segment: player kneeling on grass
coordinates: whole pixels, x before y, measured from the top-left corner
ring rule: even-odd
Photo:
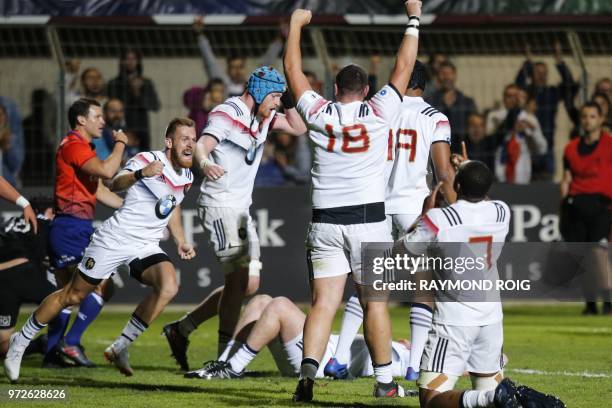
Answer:
[[[179,205],[193,182],[191,170],[193,149],[195,144],[195,124],[191,119],[175,118],[169,123],[165,136],[166,151],[143,152],[136,155],[112,181],[112,190],[117,191],[127,190],[124,204],[96,230],[73,279],[67,286],[47,297],[30,317],[20,331],[12,335],[4,365],[7,376],[14,381],[18,379],[23,353],[33,336],[44,327],[65,307],[76,304],[94,290],[101,281],[110,277],[120,265],[127,264],[130,268],[130,276],[154,289],[137,307],[121,334],[105,351],[105,357],[116,365],[123,374],[132,376],[133,372],[129,364],[127,348],[163,310],[176,294],[178,289],[175,269],[170,259],[158,245],[167,226],[176,243],[181,259],[191,259],[196,255],[192,245],[185,242]]]
[[[518,408],[520,403],[524,407],[564,407],[563,403],[551,396],[545,395],[525,386],[516,387],[510,379],[503,379],[503,367],[502,348],[503,342],[502,309],[499,293],[493,294],[497,301],[467,302],[460,299],[452,302],[438,299],[441,293],[437,292],[433,322],[421,361],[418,383],[421,408],[460,408],[491,407]],[[414,231],[406,235],[395,243],[394,255],[407,253],[413,256],[424,254],[436,243],[472,243],[469,250],[486,257],[488,266],[482,279],[493,281],[499,279],[496,263],[509,229],[510,209],[506,203],[485,198],[493,182],[493,175],[484,163],[477,161],[466,161],[459,166],[453,186],[457,193],[457,202],[445,208],[433,208],[424,214]],[[455,383],[466,369],[470,374],[474,390],[467,391],[454,390]],[[436,189],[430,198],[430,209],[435,201]]]
[[[236,327],[235,334],[218,360],[206,363],[202,369],[187,373],[184,377],[209,379],[214,378],[234,379],[243,377],[246,367],[264,347],[268,346],[282,376],[299,376],[303,345],[303,331],[306,315],[290,300],[284,297],[271,298],[267,295],[256,295],[247,305]],[[371,376],[374,374],[371,357],[363,336],[356,336],[350,348],[347,370],[351,378]],[[410,356],[410,346],[407,339],[392,343],[392,359],[391,370],[393,376],[404,376]],[[331,335],[326,347],[325,355],[328,359],[335,350],[339,336]],[[323,366],[320,366],[316,376],[323,377]]]

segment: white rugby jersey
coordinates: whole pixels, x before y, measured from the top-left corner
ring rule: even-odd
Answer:
[[[154,177],[145,177],[135,183],[128,189],[122,206],[96,230],[96,235],[110,245],[118,245],[135,242],[144,243],[157,242],[162,239],[173,209],[182,202],[193,181],[193,175],[190,169],[183,168],[177,173],[163,151],[140,152],[129,160],[122,171],[135,171],[143,168],[153,161],[158,160],[165,164],[161,175]]]
[[[498,200],[485,200],[475,203],[464,200],[459,200],[448,207],[431,209],[421,220],[414,231],[403,238],[405,246],[408,252],[414,255],[420,255],[425,253],[431,242],[448,243],[455,243],[472,242],[470,249],[474,251],[472,257],[484,257],[490,267],[485,268],[483,279],[495,281],[499,278],[497,267],[497,261],[509,230],[510,214],[510,207],[505,203]],[[480,326],[496,323],[502,320],[502,309],[500,301],[484,302],[442,302],[436,301],[434,312],[434,322],[444,324],[456,326]],[[488,292],[487,299],[498,298],[498,292]]]
[[[374,375],[372,360],[363,335],[357,335],[351,345],[350,356],[350,360],[347,368],[351,377],[357,378],[360,377],[368,377]],[[392,341],[392,376],[397,377],[404,376],[409,365],[410,351],[400,343]]]
[[[312,198],[313,208],[331,208],[385,201],[385,184],[384,171],[390,125],[400,110],[401,94],[391,85],[386,85],[368,101],[343,104],[331,102],[311,90],[304,92],[296,106],[308,127],[310,140],[314,147],[312,174]]]
[[[214,163],[224,168],[225,174],[218,179],[213,181],[206,179],[201,184],[200,204],[205,206],[216,207],[249,208],[252,202],[252,194],[254,182],[263,153],[263,144],[266,140],[268,132],[272,128],[276,113],[275,111],[260,124],[257,119],[252,117],[251,111],[239,97],[232,97],[213,109],[209,116],[208,123],[202,132],[216,138],[219,143],[211,153]],[[251,160],[249,165],[246,159],[248,154]]]
[[[426,181],[431,145],[436,142],[451,143],[451,129],[447,117],[432,107],[420,97],[412,97],[404,96],[400,113],[392,125],[392,133],[389,137],[386,172],[386,195],[385,208],[386,214],[419,214],[422,209],[423,200],[429,193],[429,188]]]

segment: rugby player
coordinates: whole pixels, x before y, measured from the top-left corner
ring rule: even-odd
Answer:
[[[120,335],[104,352],[105,358],[115,364],[122,374],[133,375],[128,358],[128,347],[163,310],[176,294],[178,289],[175,269],[170,259],[159,246],[167,226],[176,243],[178,252],[182,259],[191,259],[196,255],[193,246],[185,241],[181,220],[180,204],[193,181],[193,176],[190,170],[195,139],[195,124],[191,119],[175,118],[169,123],[165,135],[165,150],[139,153],[127,163],[123,170],[113,178],[111,187],[115,191],[127,190],[124,204],[108,219],[96,229],[72,280],[67,286],[47,297],[29,318],[20,331],[11,336],[9,348],[4,364],[7,376],[13,381],[18,379],[23,352],[34,335],[44,327],[67,306],[77,304],[96,288],[101,281],[112,276],[119,265],[128,264],[131,276],[153,289],[137,307]]]

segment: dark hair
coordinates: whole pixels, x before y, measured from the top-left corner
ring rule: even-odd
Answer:
[[[54,208],[54,201],[52,197],[48,196],[44,196],[35,196],[29,200],[33,210],[37,214],[42,214],[49,208]]]
[[[230,62],[237,60],[243,60],[244,63],[246,61],[246,57],[243,55],[235,53],[231,53],[227,58],[226,60],[228,65],[230,64]]]
[[[136,70],[139,76],[141,76],[143,72],[142,59],[142,54],[139,50],[132,48],[123,48],[120,54],[119,69],[120,75],[125,75],[126,73],[123,66],[123,62],[127,57],[128,53],[134,53],[137,59],[137,63]]]
[[[116,101],[120,102],[122,106],[124,106],[123,102],[121,99],[117,98],[109,98],[105,103],[103,107],[103,110],[105,114],[108,110],[109,104]]]
[[[165,135],[166,138],[169,138],[173,136],[177,128],[180,126],[195,127],[195,123],[192,119],[186,118],[176,117],[170,121],[166,130]]]
[[[208,82],[205,87],[207,91],[211,89],[210,88],[216,85],[223,85],[225,88],[225,82],[221,79],[216,77],[211,79]]]
[[[408,86],[408,89],[416,89],[420,88],[423,92],[425,90],[429,77],[427,70],[427,67],[423,63],[416,59],[414,66],[410,79]]]
[[[455,189],[460,196],[472,200],[480,200],[484,198],[488,192],[493,182],[493,175],[485,163],[477,160],[468,160],[460,165],[455,177]]]
[[[607,94],[602,92],[595,92],[591,97],[591,101],[594,102],[595,102],[595,98],[599,97],[605,100],[608,106],[608,109],[612,108],[610,99],[609,98]]]
[[[68,111],[68,118],[69,124],[72,130],[77,127],[78,121],[78,116],[82,116],[87,117],[91,106],[96,106],[101,107],[100,103],[95,100],[86,98],[81,98],[73,103],[70,107]]]
[[[92,71],[96,71],[102,75],[99,69],[98,69],[94,67],[87,67],[81,74],[80,79],[81,83],[84,81],[85,77],[88,73]]]
[[[593,108],[597,110],[599,116],[603,116],[603,112],[601,106],[592,100],[587,102],[581,107],[580,111],[584,110],[586,108]]]
[[[336,76],[336,85],[337,85],[339,94],[350,94],[362,92],[368,84],[368,76],[364,69],[354,64],[350,64],[341,69]]]
[[[457,69],[455,65],[451,62],[447,60],[440,65],[439,70],[440,70],[445,67],[451,68],[455,73]]]

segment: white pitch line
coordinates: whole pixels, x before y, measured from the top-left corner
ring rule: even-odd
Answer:
[[[523,374],[542,375],[565,376],[583,377],[592,378],[611,378],[612,375],[605,373],[592,373],[587,371],[581,372],[575,372],[559,371],[553,372],[531,369],[506,369],[503,371],[513,372]]]

